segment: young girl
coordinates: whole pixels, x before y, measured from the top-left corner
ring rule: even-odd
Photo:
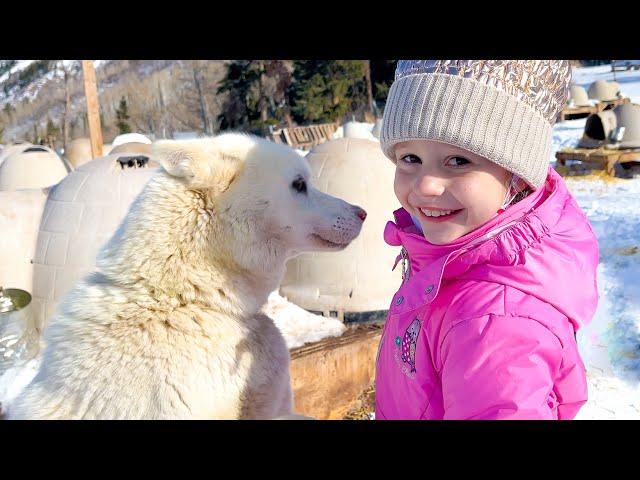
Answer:
[[[570,65],[563,61],[426,60],[399,62],[384,113],[381,142],[384,153],[396,164],[394,189],[402,208],[394,212],[395,222],[388,223],[383,236],[389,245],[402,246],[403,282],[391,304],[378,351],[376,382],[376,419],[572,419],[587,399],[586,372],[575,341],[575,331],[593,318],[597,303],[596,271],[599,247],[588,221],[559,176],[550,166],[553,125],[566,100],[570,78]]]

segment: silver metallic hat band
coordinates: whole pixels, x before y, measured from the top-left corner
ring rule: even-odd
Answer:
[[[544,183],[548,170],[552,146],[552,127],[540,113],[507,93],[469,78],[450,75],[429,73],[406,76],[395,81],[390,89],[385,108],[380,138],[383,151],[388,158],[395,162],[394,145],[407,140],[426,139],[444,142],[467,150],[484,157],[518,175],[534,188],[538,188]]]

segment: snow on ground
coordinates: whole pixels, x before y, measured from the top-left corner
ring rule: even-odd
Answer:
[[[40,364],[41,358],[35,358],[8,369],[0,375],[0,419],[5,412],[7,408],[13,399],[15,399],[22,389],[28,385],[35,376],[39,368]]]
[[[640,177],[628,180],[581,179],[577,177],[569,177],[566,183],[581,207],[586,213],[598,239],[600,250],[600,261],[597,273],[598,288],[600,296],[598,308],[592,322],[578,332],[578,343],[587,371],[589,391],[589,400],[577,415],[576,419],[640,419],[640,207]],[[562,121],[555,126],[553,138],[553,156],[559,148],[575,146],[582,135],[586,119]],[[587,88],[594,81],[600,79],[610,81],[614,79],[609,65],[574,70],[574,82]],[[640,103],[640,72],[616,72],[616,80],[621,86],[622,94],[631,97],[632,102]]]
[[[304,345],[306,343],[315,342],[328,337],[334,337],[342,335],[346,330],[346,326],[340,321],[335,318],[329,318],[319,315],[313,314],[288,301],[285,297],[280,296],[278,292],[274,291],[269,297],[267,304],[262,310],[273,320],[283,335],[289,349]]]
[[[587,370],[590,400],[579,413],[578,418],[640,418],[640,281],[640,212],[638,208],[640,196],[640,177],[630,180],[620,180],[616,181],[567,179],[567,184],[581,207],[587,215],[599,241],[600,255],[597,277],[600,298],[598,308],[592,322],[578,332],[578,342]]]

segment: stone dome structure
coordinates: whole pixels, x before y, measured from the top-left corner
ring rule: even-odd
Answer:
[[[33,264],[33,307],[37,325],[44,326],[53,313],[59,301],[80,278],[94,268],[97,255],[100,249],[114,233],[128,211],[131,204],[157,169],[151,168],[122,168],[118,162],[119,154],[97,158],[79,167],[52,189],[46,202],[38,234]]]
[[[393,191],[394,167],[383,154],[378,142],[356,138],[342,138],[329,141],[314,147],[306,156],[312,170],[312,183],[321,191],[344,199],[365,209],[368,215],[360,234],[345,250],[338,252],[320,252],[306,253],[289,260],[279,293],[292,302],[308,310],[324,312],[362,312],[388,309],[390,300],[401,283],[401,268],[392,269],[396,257],[400,252],[399,248],[389,246],[384,242],[383,233],[387,221],[392,220],[392,212],[400,206]]]
[[[47,147],[38,145],[28,145],[27,147],[18,149],[5,158],[0,167],[0,191],[8,191],[24,189],[43,188],[56,184],[66,176],[69,170],[66,164],[54,151]]]

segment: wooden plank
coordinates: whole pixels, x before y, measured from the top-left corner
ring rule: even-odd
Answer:
[[[310,416],[319,419],[340,419],[357,400],[361,392],[372,384],[375,376],[375,360],[381,334],[381,326],[358,326],[337,338],[332,338],[291,350],[290,372],[296,413]]]
[[[624,97],[615,100],[599,102],[597,106],[598,107],[598,111],[602,111],[615,108],[617,106],[625,104],[630,103],[630,98],[628,97]]]
[[[87,113],[89,128],[92,158],[102,157],[102,152],[103,142],[100,122],[99,109],[99,102],[97,88],[97,84],[94,66],[92,61],[88,60],[83,60],[82,65],[84,81],[85,94],[87,103]]]
[[[329,124],[320,124],[305,126],[284,128],[280,130],[282,139],[284,136],[284,142],[295,148],[309,148],[311,147],[332,139],[333,134],[337,128],[337,126],[334,122]]]
[[[282,133],[285,139],[285,142],[290,146],[295,148],[294,142],[289,132],[289,129],[286,128],[282,130]]]
[[[608,174],[614,177],[625,175],[625,170],[620,168],[621,163],[634,162],[640,162],[640,149],[628,150],[614,150],[602,148],[596,149],[575,149],[567,148],[555,153],[558,165],[570,172],[579,171],[585,169],[597,169],[606,170]],[[567,160],[573,160],[581,162],[579,165],[567,165]]]
[[[274,130],[271,135],[272,139],[273,142],[279,144],[283,143],[282,138],[282,130]]]

